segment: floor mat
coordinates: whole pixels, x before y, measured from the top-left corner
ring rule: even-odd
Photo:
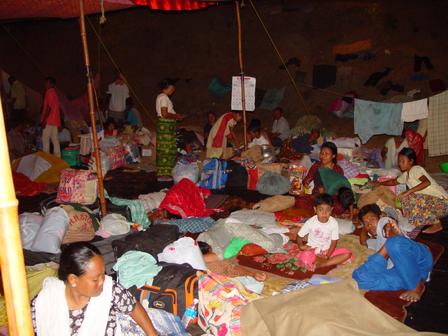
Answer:
[[[365,293],[365,298],[369,300],[373,304],[394,318],[402,322],[404,322],[407,316],[406,307],[410,305],[411,303],[400,299],[399,297],[404,291],[403,289],[399,291],[370,291]],[[417,241],[426,245],[429,247],[433,255],[434,265],[435,265],[444,252],[444,248],[442,245],[417,238]]]

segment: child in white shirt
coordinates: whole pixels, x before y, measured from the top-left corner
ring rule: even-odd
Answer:
[[[314,204],[314,208],[316,215],[307,220],[298,233],[297,242],[300,250],[305,251],[313,251],[316,256],[316,268],[341,264],[347,261],[351,258],[352,254],[350,250],[343,248],[336,248],[339,237],[338,228],[338,223],[331,215],[333,207],[332,197],[327,194],[321,194],[316,197]]]
[[[259,126],[253,126],[248,129],[251,140],[252,141],[248,144],[248,148],[250,148],[254,146],[255,145],[269,145],[271,144],[267,137],[263,134],[262,135],[261,130]]]

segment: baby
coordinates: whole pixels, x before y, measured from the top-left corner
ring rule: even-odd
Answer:
[[[316,197],[314,204],[314,208],[316,215],[307,220],[303,226],[299,231],[297,237],[297,241],[299,248],[303,251],[308,251],[312,252],[317,256],[315,268],[341,264],[347,261],[351,258],[352,254],[350,250],[343,248],[336,248],[339,237],[337,221],[331,216],[333,208],[333,204],[332,197],[327,194],[321,194]],[[304,237],[307,237],[305,244]]]

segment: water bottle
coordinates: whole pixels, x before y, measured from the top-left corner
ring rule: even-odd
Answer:
[[[193,304],[187,307],[181,321],[185,329],[187,328],[192,321],[196,319],[197,315],[197,311],[198,299],[194,299]]]

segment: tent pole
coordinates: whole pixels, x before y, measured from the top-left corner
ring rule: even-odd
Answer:
[[[23,253],[19,229],[18,214],[18,204],[13,183],[4,122],[2,106],[0,101],[0,184],[2,188],[0,195],[0,240],[2,243],[0,250],[0,260],[1,274],[7,311],[9,330],[9,335],[14,336],[24,335],[29,336],[34,335],[31,319],[30,308]]]
[[[245,86],[244,79],[245,81],[244,68],[242,48],[242,30],[241,26],[240,5],[240,1],[236,0],[235,2],[237,22],[238,38],[238,51],[239,59],[240,73],[241,93],[242,107],[243,117],[244,139],[244,149],[247,150],[248,143],[247,130],[246,102],[245,91]]]
[[[89,112],[91,121],[91,126],[94,149],[94,153],[96,162],[96,167],[98,179],[98,185],[100,201],[101,214],[104,216],[106,215],[106,208],[103,181],[101,162],[96,128],[96,124],[93,89],[92,74],[91,75],[88,47],[87,42],[85,25],[84,8],[84,0],[80,0],[80,30],[83,47],[85,66],[86,66],[87,86],[89,108]]]

